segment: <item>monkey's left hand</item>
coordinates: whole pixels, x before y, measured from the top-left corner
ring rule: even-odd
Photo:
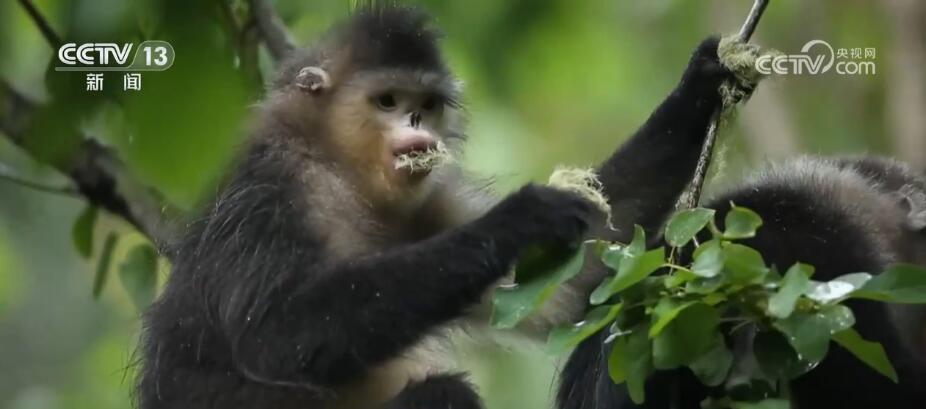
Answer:
[[[594,213],[594,207],[591,202],[571,192],[554,188],[532,184],[528,184],[508,196],[488,212],[478,223],[501,244],[514,249],[519,253],[530,245],[542,243],[546,244],[571,245],[579,241],[588,229]]]

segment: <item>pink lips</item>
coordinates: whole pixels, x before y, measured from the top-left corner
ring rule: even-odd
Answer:
[[[394,143],[392,150],[393,155],[397,157],[404,154],[419,152],[423,152],[436,147],[436,140],[426,133],[421,134],[409,135]]]

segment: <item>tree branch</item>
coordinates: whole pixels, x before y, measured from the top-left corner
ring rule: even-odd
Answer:
[[[98,206],[123,219],[161,248],[176,236],[179,214],[149,189],[142,186],[131,178],[124,166],[112,150],[95,140],[82,135],[82,142],[67,159],[53,164],[54,168],[70,178],[74,185],[73,192],[78,193],[94,205]],[[32,103],[5,83],[0,83],[0,131],[14,144],[31,154],[26,146],[26,125],[34,107]]]
[[[125,220],[160,247],[172,242],[180,230],[181,213],[164,201],[157,193],[134,180],[113,150],[91,137],[80,135],[81,143],[65,160],[52,164],[55,169],[68,176],[73,183],[73,187],[57,189],[7,177],[2,178],[42,190],[52,190],[58,193],[67,192],[80,195],[92,204],[100,207]],[[228,28],[236,32],[233,37],[240,48],[248,52],[246,57],[254,59],[254,66],[248,68],[256,71],[256,40],[261,38],[276,61],[283,60],[293,52],[295,46],[282,22],[268,0],[249,0],[252,23],[239,27],[227,8],[220,11],[226,13]],[[0,81],[0,132],[13,143],[30,154],[26,141],[29,124],[35,108],[34,104],[7,84]],[[49,23],[29,0],[18,0],[48,43],[56,49],[62,42]]]
[[[292,54],[296,47],[286,28],[268,0],[248,0],[251,14],[256,21],[259,32],[269,50],[271,55],[275,61],[279,62],[285,59]]]
[[[30,0],[19,0],[20,5],[24,8],[27,13],[41,32],[45,39],[53,49],[57,49],[62,43],[61,39],[52,28],[48,22],[41,14],[36,7],[32,4]]]
[[[70,186],[51,186],[25,179],[17,174],[15,171],[8,166],[0,162],[0,181],[4,181],[38,191],[46,193],[56,194],[73,197],[81,195],[77,190]]]
[[[256,95],[263,89],[264,83],[259,66],[259,47],[262,36],[253,12],[245,21],[239,23],[227,0],[216,0],[219,20],[228,40],[228,44],[231,49],[235,50],[240,62],[239,68]]]

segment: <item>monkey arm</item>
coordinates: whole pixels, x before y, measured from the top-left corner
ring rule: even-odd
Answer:
[[[712,37],[703,41],[695,51],[680,82],[667,98],[658,106],[641,128],[608,159],[599,167],[599,174],[605,193],[610,199],[613,213],[612,222],[619,232],[619,239],[629,239],[633,224],[640,224],[649,231],[656,230],[692,177],[712,112],[720,106],[719,85],[731,75],[720,65],[717,55],[718,38]]]
[[[440,325],[464,315],[466,309],[476,304],[490,286],[506,274],[522,247],[537,242],[572,242],[584,233],[592,207],[580,198],[549,188],[528,186],[510,196],[479,219],[426,240],[335,263],[319,263],[289,272],[265,272],[254,275],[278,274],[284,276],[266,290],[260,290],[262,283],[240,280],[237,286],[225,290],[224,305],[218,311],[237,311],[231,314],[223,314],[223,332],[229,337],[237,367],[253,379],[269,382],[308,383],[326,386],[338,385],[361,376],[368,369],[398,356]],[[254,301],[233,307],[228,306],[241,298]],[[299,246],[284,243],[280,248],[286,252]],[[276,260],[287,258],[286,254],[263,258]],[[273,243],[274,238],[264,237],[258,241]]]
[[[483,291],[504,274],[515,255],[514,248],[497,241],[483,228],[466,227],[425,241],[372,256],[364,256],[328,267],[313,267],[305,274],[292,274],[274,290],[279,294],[268,299],[260,321],[244,329],[238,338],[236,358],[245,369],[262,377],[310,382],[330,386],[353,380],[371,367],[398,356],[436,326],[463,314],[465,308],[477,302]],[[316,276],[305,281],[305,276]]]

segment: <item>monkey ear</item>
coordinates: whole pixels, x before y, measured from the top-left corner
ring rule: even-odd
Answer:
[[[316,66],[309,66],[301,69],[295,79],[295,85],[304,92],[312,94],[318,94],[323,92],[331,87],[331,80],[329,74],[323,68]]]

